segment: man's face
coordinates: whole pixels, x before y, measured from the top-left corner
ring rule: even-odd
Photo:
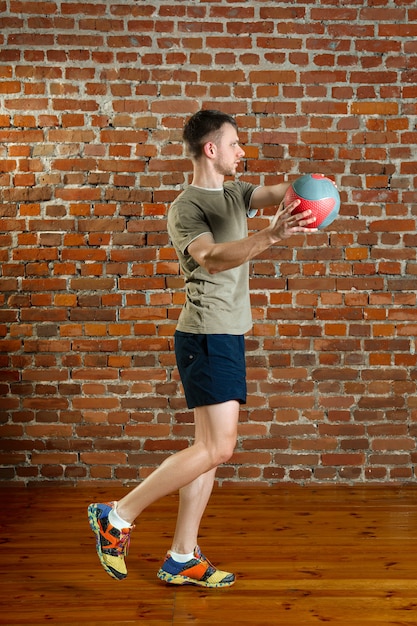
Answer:
[[[226,123],[221,129],[221,138],[216,142],[217,152],[215,162],[216,171],[224,176],[235,175],[240,159],[246,154],[239,144],[239,139],[235,128],[230,124]]]

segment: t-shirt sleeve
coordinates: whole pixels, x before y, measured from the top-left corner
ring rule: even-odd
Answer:
[[[180,201],[172,205],[168,213],[168,232],[172,242],[176,248],[185,254],[187,247],[196,239],[203,234],[210,233],[211,231],[202,210],[198,207],[190,203],[184,203]]]
[[[242,193],[245,205],[247,217],[251,218],[257,215],[258,210],[251,207],[251,203],[253,194],[255,190],[259,187],[259,185],[255,185],[247,182],[239,181],[239,185],[241,188]]]

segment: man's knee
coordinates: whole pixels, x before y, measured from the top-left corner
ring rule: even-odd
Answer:
[[[233,455],[235,449],[236,443],[236,438],[231,438],[230,440],[226,440],[219,443],[212,452],[213,461],[213,465],[216,466],[228,462]]]

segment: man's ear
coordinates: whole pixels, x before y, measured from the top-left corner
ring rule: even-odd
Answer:
[[[210,141],[205,143],[203,149],[204,153],[208,158],[213,159],[216,154],[217,149],[216,145],[212,142],[211,143]]]

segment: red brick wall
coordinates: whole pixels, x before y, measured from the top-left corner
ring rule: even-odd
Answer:
[[[185,446],[192,435],[192,416],[185,408],[172,351],[172,336],[183,299],[182,280],[166,232],[166,208],[190,177],[190,164],[182,152],[181,131],[185,118],[203,106],[220,108],[237,115],[247,156],[242,179],[270,184],[308,172],[321,172],[336,179],[343,201],[340,219],[328,230],[276,246],[250,265],[254,328],[247,341],[249,400],[242,412],[238,446],[233,461],[219,470],[219,481],[282,481],[401,481],[414,479],[417,423],[416,311],[417,49],[417,10],[414,0],[331,1],[250,0],[197,2],[120,0],[42,1],[0,0],[0,162],[1,208],[0,346],[2,478],[22,481],[135,480],[148,474],[166,455]],[[254,229],[264,226],[266,217],[253,219]]]

